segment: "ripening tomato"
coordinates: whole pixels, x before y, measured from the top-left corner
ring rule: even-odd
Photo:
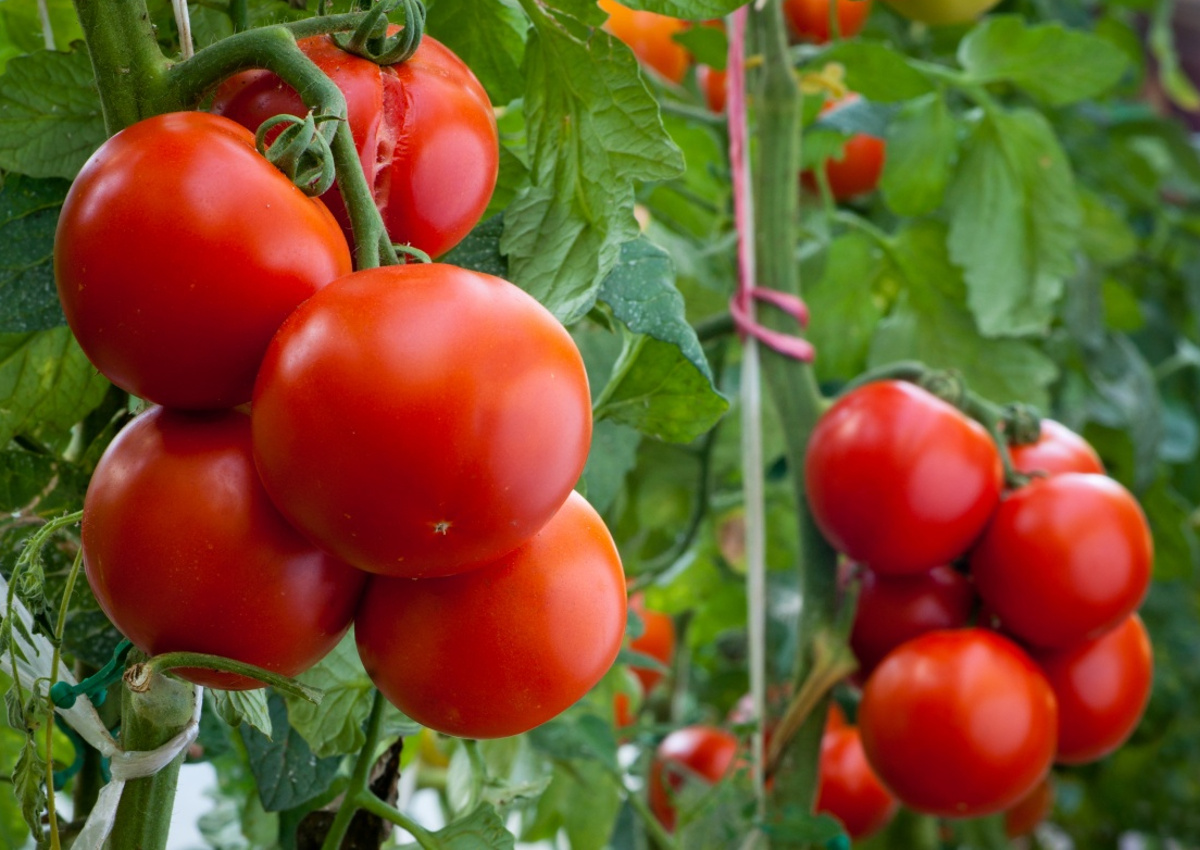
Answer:
[[[792,32],[799,40],[822,44],[830,41],[830,5],[835,2],[839,33],[842,38],[854,37],[863,27],[871,9],[871,0],[784,0],[783,9]]]
[[[57,226],[54,250],[55,277],[65,316],[82,349],[99,371],[122,389],[159,404],[188,409],[220,409],[249,401],[257,369],[273,333],[296,305],[330,281],[351,271],[349,249],[333,217],[320,201],[307,197],[255,150],[252,134],[231,121],[204,113],[188,112],[155,116],[127,127],[104,143],[85,164],[66,197]]]
[[[859,708],[858,721],[869,762],[886,785],[903,804],[919,812],[946,817],[973,817],[1001,812],[1029,792],[1048,772],[1056,750],[1057,708],[1053,690],[1034,662],[1013,642],[992,631],[973,628],[930,632],[896,648],[868,679]]]
[[[963,627],[969,622],[975,603],[975,594],[970,582],[965,576],[949,567],[942,566],[925,573],[895,576],[879,575],[866,568],[862,568],[860,591],[850,641],[851,647],[860,664],[858,676],[865,679],[887,654],[906,641],[930,631]]]
[[[498,134],[494,110],[480,82],[458,56],[430,36],[424,36],[414,55],[405,62],[384,66],[341,50],[328,34],[300,39],[299,48],[334,82],[346,97],[350,127],[367,180],[392,242],[410,244],[437,258],[455,245],[475,226],[488,206],[497,180],[499,159]],[[299,95],[270,71],[254,70],[235,75],[217,90],[211,110],[254,130],[267,119],[279,114],[306,115],[310,108]],[[347,239],[352,239],[349,215],[337,186],[322,196],[344,229]]]
[[[944,25],[968,23],[975,20],[988,10],[998,4],[1001,0],[883,0],[901,15],[911,20],[932,25]]]
[[[999,454],[985,429],[942,400],[915,385],[899,381],[877,381],[855,389],[838,399],[822,416],[811,437],[805,463],[806,492],[817,524],[834,547],[880,574],[919,573],[947,563],[960,556],[980,533],[998,502],[1004,476]]]
[[[738,739],[728,732],[712,726],[695,725],[673,731],[660,742],[651,761],[648,783],[649,807],[656,817],[668,831],[674,831],[677,821],[675,798],[689,780],[712,784],[721,781],[735,765],[739,748]]]
[[[122,633],[147,655],[183,650],[224,656],[293,677],[314,664],[336,645],[350,624],[367,576],[314,547],[280,517],[259,483],[252,457],[249,417],[235,411],[189,414],[153,407],[139,416],[117,435],[97,466],[86,495],[82,525],[83,556],[87,578],[102,609]],[[206,686],[233,689],[262,687],[257,681],[228,673],[189,669],[180,675]]]
[[[445,734],[473,738],[494,738],[520,734],[553,718],[581,698],[611,667],[620,649],[626,618],[625,580],[616,546],[600,517],[584,498],[573,491],[555,517],[520,548],[481,568],[455,576],[415,580],[372,576],[354,621],[359,654],[370,677],[385,697],[413,720]]]
[[[882,829],[898,810],[898,802],[880,781],[866,758],[859,729],[855,726],[843,725],[834,727],[827,726],[821,745],[816,811],[830,814],[838,820],[852,839],[866,838]]]
[[[252,412],[256,461],[266,489],[289,520],[323,548],[367,571],[411,578],[453,574],[485,564],[518,547],[555,514],[580,476],[589,450],[592,420],[587,378],[579,351],[562,325],[532,297],[503,279],[442,264],[413,264],[359,271],[335,282],[299,307],[280,329],[266,354],[255,390]]]
[[[1035,647],[1064,648],[1096,636],[1118,624],[1138,607],[1149,585],[1154,548],[1146,520],[1135,498],[1117,482],[1097,474],[1066,473],[1035,481],[1005,496],[969,559],[978,594],[1006,632]]]
[[[1004,812],[1004,825],[1006,836],[1011,839],[1030,834],[1048,817],[1053,807],[1054,797],[1054,789],[1049,775],[1028,794]]]
[[[1102,462],[1092,447],[1081,436],[1054,420],[1042,419],[1039,439],[1034,443],[1010,446],[1010,454],[1015,468],[1020,472],[1030,475],[1052,475],[1069,472],[1104,474],[1105,470]]]
[[[1067,764],[1081,764],[1097,760],[1119,748],[1135,729],[1149,699],[1153,676],[1153,657],[1151,643],[1141,619],[1134,613],[1114,629],[1096,638],[1060,651],[1034,654],[1055,692],[1059,707],[1059,740],[1056,761]]]
[[[610,16],[605,26],[612,35],[626,44],[642,64],[651,68],[668,80],[677,84],[682,81],[690,64],[690,56],[685,47],[672,38],[676,34],[685,31],[689,26],[688,22],[652,12],[634,11],[614,0],[599,0],[599,6]]]
[[[886,144],[883,139],[864,133],[855,133],[845,142],[840,156],[826,160],[823,167],[831,193],[836,200],[845,200],[874,191],[882,175],[886,154]],[[834,111],[858,100],[860,96],[854,93],[840,100],[827,102],[821,110],[822,114]],[[810,171],[802,174],[803,184],[812,191],[817,191],[817,183]]]
[[[711,111],[718,114],[725,113],[727,102],[727,72],[723,70],[717,70],[705,65],[699,65],[696,70],[698,86],[704,95],[706,103]]]
[[[630,642],[630,649],[654,658],[666,666],[670,665],[675,652],[676,636],[674,620],[667,614],[645,608],[643,595],[639,593],[631,596],[630,605],[642,620],[644,629],[641,635]],[[664,676],[658,670],[633,666],[631,669],[640,681],[644,692],[649,693]]]

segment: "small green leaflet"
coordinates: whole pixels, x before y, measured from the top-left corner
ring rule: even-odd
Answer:
[[[53,247],[59,209],[69,187],[67,182],[59,179],[37,180],[14,175],[5,179],[0,187],[0,243],[4,248],[0,255],[0,333],[22,333],[53,328],[65,324],[55,285],[53,266]]]
[[[818,351],[814,366],[821,380],[848,381],[864,369],[871,336],[883,312],[872,290],[880,274],[881,260],[873,241],[864,234],[852,232],[835,239],[828,249],[828,258],[821,279],[804,284],[805,299],[813,317],[805,335]]]
[[[464,61],[480,81],[494,104],[503,105],[522,95],[524,85],[520,69],[523,58],[527,21],[516,0],[438,0],[429,7],[426,22],[426,31],[447,46]]]
[[[634,429],[612,421],[602,420],[594,424],[591,446],[583,475],[586,490],[584,494],[595,509],[603,514],[611,507],[619,494],[626,476],[636,465],[638,447],[642,436]]]
[[[103,117],[88,55],[81,46],[69,53],[42,51],[11,59],[0,81],[0,169],[37,177],[73,178],[93,151],[106,139]]]
[[[75,342],[68,328],[64,327],[29,334],[0,334],[0,445],[6,445],[13,437],[37,426],[48,426],[65,431],[78,422],[102,401],[109,383],[99,375]]]
[[[275,734],[269,736],[246,726],[240,729],[261,801],[266,811],[281,811],[297,807],[322,794],[329,788],[337,774],[341,757],[318,759],[312,752],[305,740],[289,725],[287,710],[283,699],[273,692],[269,699],[270,725]]]
[[[941,93],[932,93],[906,103],[893,117],[887,131],[887,152],[880,188],[889,207],[899,215],[917,217],[934,212],[941,206],[958,148],[958,125]]]
[[[270,738],[274,731],[271,713],[268,707],[266,691],[263,687],[242,691],[229,691],[218,689],[209,689],[208,693],[212,696],[214,707],[217,713],[230,727],[237,728],[244,723],[255,729],[264,736]]]
[[[913,66],[909,57],[882,44],[854,39],[838,43],[819,55],[809,68],[819,67],[832,62],[840,63],[846,70],[845,81],[849,89],[872,101],[885,102],[908,100],[935,91],[934,87],[925,74]]]
[[[725,16],[745,4],[747,0],[622,0],[622,4],[632,9],[651,12],[689,20],[701,20]]]
[[[432,835],[436,845],[440,850],[512,850],[515,846],[515,837],[508,832],[496,810],[488,805],[480,805],[464,818],[455,821]],[[401,850],[417,850],[418,844],[402,845]]]
[[[323,757],[357,752],[366,741],[362,726],[370,711],[374,687],[359,659],[352,630],[342,640],[335,649],[318,664],[296,678],[302,683],[321,689],[325,694],[319,707],[299,697],[285,696],[292,727],[307,741],[316,756]]]
[[[631,51],[604,31],[589,25],[600,20],[599,9],[586,0],[563,0],[555,10],[531,0],[520,0],[534,25],[525,51],[526,90],[524,103],[532,184],[520,192],[505,213],[505,231],[500,249],[508,256],[511,279],[543,303],[566,325],[581,317],[594,305],[599,284],[619,259],[621,245],[639,234],[632,212],[634,183],[674,178],[683,172],[682,155],[663,129],[657,103],[646,87]]]
[[[1122,50],[1106,39],[1056,24],[1029,26],[1017,16],[989,16],[960,42],[958,58],[972,84],[1008,82],[1020,87],[1034,97],[1052,106],[1060,106],[1099,96],[1115,85],[1130,68],[1130,62]]]

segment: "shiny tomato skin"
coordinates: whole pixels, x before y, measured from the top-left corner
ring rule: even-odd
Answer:
[[[874,191],[882,175],[886,153],[886,144],[881,138],[860,133],[852,136],[845,144],[841,158],[827,160],[824,167],[831,193],[836,200],[845,200]]]
[[[1049,771],[1055,752],[1058,719],[1054,694],[1039,668],[1015,643],[994,632],[974,628],[931,632],[909,641],[892,652],[867,680],[857,718],[868,759],[884,783],[903,804],[919,812],[946,817],[974,817],[1001,812],[1030,791]]]
[[[871,0],[784,0],[783,9],[793,35],[800,40],[820,44],[826,43],[831,39],[829,6],[831,2],[835,2],[840,36],[845,39],[855,36],[864,26],[871,8]]]
[[[1032,834],[1038,825],[1046,820],[1053,808],[1054,796],[1054,788],[1049,775],[1028,794],[1004,812],[1004,826],[1006,836],[1011,839]]]
[[[805,477],[807,495],[818,527],[837,549],[880,574],[921,573],[959,557],[979,535],[999,500],[1003,477],[1000,457],[986,430],[943,401],[915,385],[899,381],[879,381],[854,389],[839,399],[823,414],[811,437],[806,456]]]
[[[131,125],[104,143],[86,163],[68,193],[58,222],[54,252],[55,276],[65,316],[80,345],[97,369],[122,389],[153,402],[184,409],[221,409],[249,401],[257,368],[272,334],[296,305],[330,281],[350,271],[349,247],[326,207],[307,197],[255,150],[252,135],[232,121],[200,112],[163,114]]]
[[[1010,455],[1017,471],[1029,475],[1052,475],[1068,472],[1105,474],[1105,470],[1102,462],[1093,448],[1078,434],[1054,420],[1042,419],[1039,439],[1034,443],[1010,446]]]
[[[418,580],[372,577],[354,622],[360,658],[376,686],[400,710],[423,725],[449,735],[472,738],[494,738],[520,734],[553,718],[581,698],[609,670],[621,647],[626,617],[625,581],[619,555],[604,522],[582,496],[573,492],[553,519],[520,548],[477,570],[449,577]]]
[[[630,605],[642,620],[644,629],[641,635],[630,642],[630,649],[654,658],[669,668],[674,655],[676,644],[676,634],[674,620],[668,615],[658,611],[646,609],[643,595],[639,593],[631,596]],[[662,678],[664,674],[654,669],[631,667],[632,671],[641,683],[644,693],[649,693]]]
[[[333,648],[349,627],[367,576],[315,548],[280,517],[258,481],[252,458],[249,417],[237,411],[190,414],[154,407],[138,416],[112,442],[96,468],[85,498],[82,532],[84,563],[89,584],[106,615],[140,650],[152,655],[176,651],[200,652],[232,658],[290,676],[304,672]],[[183,670],[184,678],[207,686],[234,689],[261,687],[256,681],[226,672]]]
[[[613,0],[599,0],[599,6],[610,15],[605,26],[612,35],[626,44],[642,64],[649,67],[668,80],[677,84],[683,80],[691,61],[689,53],[684,46],[672,38],[676,34],[685,31],[689,26],[688,22],[652,12],[635,11]]]
[[[865,679],[887,654],[903,643],[929,631],[963,627],[969,622],[974,609],[976,597],[969,579],[950,567],[942,566],[925,573],[894,576],[878,575],[866,568],[862,569],[860,590],[850,642],[859,664],[858,676]]]
[[[660,742],[651,761],[648,783],[648,798],[651,811],[668,831],[674,831],[678,820],[673,798],[681,792],[686,781],[693,780],[714,784],[722,780],[736,764],[739,748],[738,738],[724,730],[706,725],[693,725],[673,731]]]
[[[293,312],[273,340],[262,365],[252,405],[256,462],[267,490],[288,519],[323,548],[366,571],[412,578],[454,574],[485,564],[518,547],[555,514],[581,474],[589,449],[592,421],[587,379],[580,353],[562,325],[528,294],[500,278],[441,264],[416,264],[359,271],[335,282]]]
[[[299,48],[332,79],[346,97],[350,126],[368,182],[392,242],[412,245],[437,258],[458,243],[480,219],[490,201],[498,175],[499,151],[495,112],[479,80],[454,53],[430,36],[424,36],[414,56],[402,63],[384,67],[341,50],[327,34],[300,39]],[[308,109],[297,93],[269,71],[247,71],[230,79],[217,90],[211,110],[254,130],[266,119],[278,114],[306,115]],[[336,185],[322,196],[344,230],[347,239],[352,240],[349,214]]]
[[[999,618],[1002,630],[1029,645],[1046,648],[1064,648],[1098,635],[1118,624],[1138,607],[1147,590],[1151,576],[1153,545],[1146,519],[1135,498],[1117,482],[1099,474],[1065,473],[1038,480],[1006,495],[970,557],[970,567],[978,593],[989,611]]]
[[[1056,761],[1066,764],[1083,764],[1100,759],[1119,748],[1135,729],[1149,699],[1153,677],[1153,654],[1150,640],[1141,619],[1134,613],[1114,629],[1096,638],[1058,652],[1034,654],[1034,658],[1042,668],[1055,692],[1059,707],[1059,741]]]
[[[706,104],[711,111],[717,114],[722,114],[726,111],[727,99],[727,72],[723,70],[717,70],[705,65],[699,65],[696,70],[698,86],[704,95]]]
[[[880,781],[866,758],[858,727],[848,725],[836,726],[828,725],[821,744],[816,812],[829,814],[840,821],[851,839],[862,839],[873,835],[885,826],[898,809],[898,802]]]

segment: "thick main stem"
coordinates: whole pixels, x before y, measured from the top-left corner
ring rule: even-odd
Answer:
[[[163,100],[166,90],[165,78],[168,64],[158,45],[145,0],[75,0],[75,6],[84,33],[98,88],[107,132],[111,135],[142,119],[164,111]]]

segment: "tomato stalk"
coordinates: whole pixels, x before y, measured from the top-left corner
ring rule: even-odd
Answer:
[[[195,668],[231,673],[260,681],[285,694],[302,698],[316,704],[320,702],[321,692],[272,671],[232,659],[196,652],[173,652],[155,656],[144,662],[132,666],[124,676],[127,687],[136,692],[141,692],[153,681],[155,676],[173,670]]]

